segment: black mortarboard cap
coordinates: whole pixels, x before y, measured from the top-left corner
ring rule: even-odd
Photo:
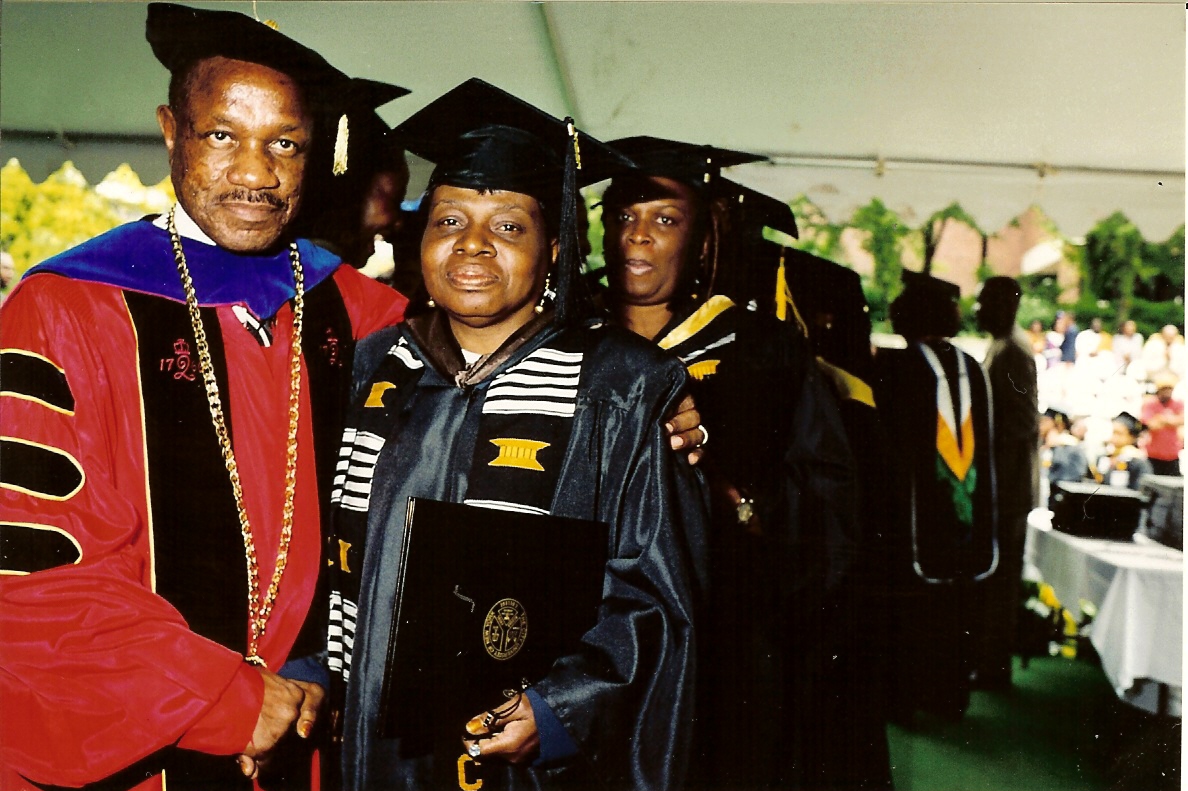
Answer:
[[[628,157],[645,175],[674,179],[698,188],[712,184],[719,176],[723,168],[754,162],[767,161],[766,156],[705,145],[700,145],[647,136],[635,136],[612,141],[608,144]]]
[[[441,184],[479,190],[503,190],[530,195],[540,202],[543,210],[557,221],[559,245],[556,285],[557,322],[564,323],[578,315],[581,260],[577,235],[578,189],[630,169],[630,163],[611,148],[575,129],[571,119],[561,120],[481,79],[473,78],[442,95],[393,129],[392,135],[400,147],[436,164],[429,182],[430,188]]]
[[[926,274],[904,269],[902,273],[903,290],[891,305],[891,316],[893,328],[910,340],[926,336],[951,337],[960,330],[960,313],[958,305],[960,290],[956,284]]]
[[[859,274],[852,269],[804,251],[788,248],[785,252],[785,278],[794,303],[800,315],[807,325],[808,334],[815,353],[831,363],[865,379],[870,365],[869,335],[871,327],[868,309]]]
[[[957,284],[926,274],[904,269],[902,273],[903,293],[926,304],[938,305],[946,303],[956,303],[960,297],[960,289]]]
[[[765,226],[786,234],[794,238],[798,238],[798,230],[794,215],[789,204],[725,178],[720,178],[713,188],[714,194],[725,199],[730,209],[735,215],[740,226],[760,230]]]
[[[501,189],[531,195],[543,203],[555,205],[561,189],[567,154],[574,147],[567,121],[556,118],[525,101],[481,79],[472,78],[439,97],[393,129],[393,136],[400,147],[436,165],[430,182],[477,189]],[[631,164],[607,146],[576,129],[579,157],[575,177],[578,187],[601,181],[629,168]]]
[[[1065,409],[1056,407],[1048,407],[1043,414],[1048,417],[1060,423],[1064,428],[1068,428],[1071,424],[1071,420],[1068,413]]]
[[[850,268],[800,250],[790,249],[786,252],[786,280],[799,307],[836,313],[847,311],[865,312],[866,304],[859,274]]]
[[[200,9],[165,3],[151,3],[147,9],[146,37],[156,57],[172,73],[179,74],[199,60],[218,56],[260,64],[288,75],[301,86],[310,111],[321,119],[372,110],[410,92],[402,87],[368,79],[351,78],[331,65],[318,53],[286,36],[268,25],[238,12]],[[340,119],[337,134],[335,171],[342,167],[339,146],[345,150],[346,123]]]
[[[1138,418],[1127,412],[1122,412],[1113,418],[1113,422],[1121,424],[1127,428],[1131,435],[1138,437],[1144,427],[1142,422]]]

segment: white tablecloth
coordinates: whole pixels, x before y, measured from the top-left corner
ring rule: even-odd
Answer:
[[[1153,690],[1144,689],[1142,679],[1171,686],[1171,713],[1178,713],[1183,673],[1183,553],[1153,542],[1130,543],[1078,538],[1051,529],[1051,512],[1038,508],[1029,515],[1026,560],[1054,590],[1061,603],[1079,618],[1081,599],[1097,606],[1097,615],[1090,629],[1090,640],[1100,655],[1104,671],[1121,698],[1152,709],[1153,701],[1143,701]]]

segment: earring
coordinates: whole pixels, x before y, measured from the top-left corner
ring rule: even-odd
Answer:
[[[433,298],[431,297],[430,296],[426,303],[429,308],[435,308],[436,304]]]
[[[533,310],[538,314],[543,313],[547,304],[555,299],[556,294],[551,288],[551,272],[546,275],[544,287],[540,300]]]

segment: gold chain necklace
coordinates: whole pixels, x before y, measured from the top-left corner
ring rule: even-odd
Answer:
[[[304,280],[297,243],[290,243],[290,260],[295,282],[288,410],[289,420],[286,452],[285,495],[281,531],[275,569],[263,601],[260,596],[260,576],[254,539],[245,505],[240,477],[224,415],[218,386],[213,370],[209,348],[196,296],[174,220],[174,209],[170,209],[167,225],[179,274],[181,278],[196,345],[211,418],[219,441],[233,491],[244,543],[248,580],[249,639],[245,658],[248,663],[266,667],[266,663],[258,654],[258,644],[264,633],[278,594],[281,580],[286,567],[293,526],[296,479],[297,443],[300,391],[300,364],[304,298]]]

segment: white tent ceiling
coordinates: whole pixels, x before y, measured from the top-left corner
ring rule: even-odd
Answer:
[[[1184,220],[1185,14],[1181,3],[935,4],[819,4],[564,2],[548,3],[258,2],[259,17],[276,19],[285,33],[315,48],[348,73],[396,82],[414,91],[380,111],[393,124],[469,76],[481,76],[557,114],[572,114],[588,132],[604,139],[645,133],[772,154],[775,164],[744,166],[734,173],[741,181],[785,199],[804,192],[834,220],[846,220],[855,208],[878,196],[912,223],[957,200],[988,230],[995,230],[1033,203],[1042,206],[1064,232],[1075,236],[1117,209],[1131,215],[1149,239],[1163,239]],[[144,3],[52,3],[6,0],[0,18],[0,157],[19,156],[31,171],[71,156],[93,181],[118,158],[129,159],[149,179],[165,175],[152,111],[164,96],[167,78],[143,39]],[[252,12],[252,2],[198,4]],[[40,131],[61,135],[58,144],[37,142]]]

